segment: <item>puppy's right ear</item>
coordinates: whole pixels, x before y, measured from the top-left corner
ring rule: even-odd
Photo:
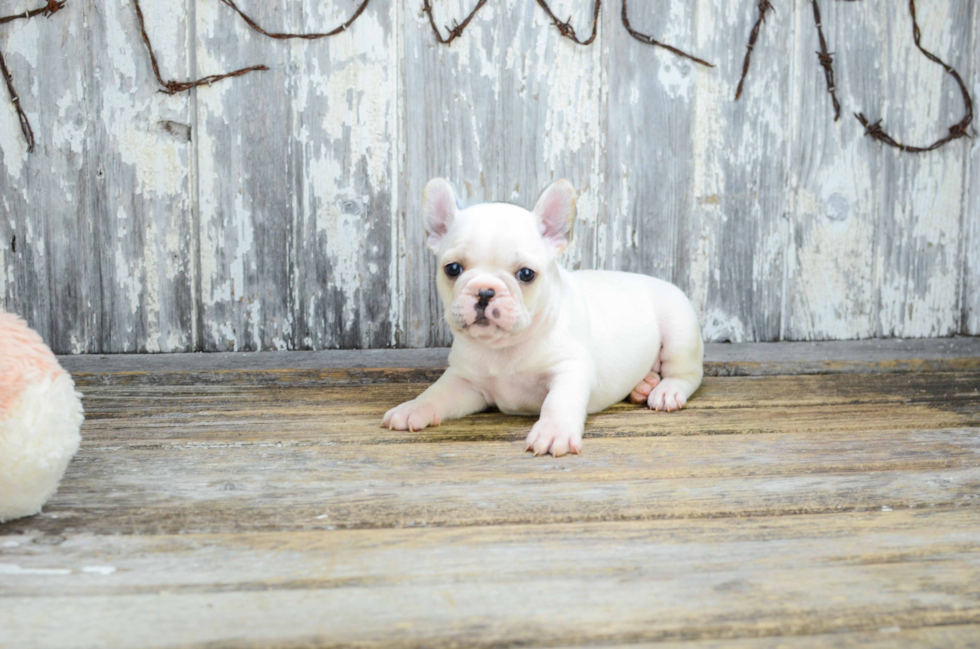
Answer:
[[[455,193],[451,184],[446,180],[439,177],[428,182],[423,192],[422,205],[422,216],[427,235],[427,245],[432,251],[436,252],[442,239],[447,232],[457,213],[457,205]]]

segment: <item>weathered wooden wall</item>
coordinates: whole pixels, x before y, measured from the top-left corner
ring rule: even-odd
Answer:
[[[562,39],[533,0],[491,0],[452,46],[437,45],[418,0],[374,0],[349,31],[322,41],[273,41],[255,33],[218,0],[142,1],[164,76],[182,80],[264,62],[272,69],[171,97],[158,93],[130,0],[70,1],[57,16],[0,26],[0,41],[37,134],[38,150],[28,155],[12,106],[0,101],[0,290],[3,308],[23,314],[58,352],[204,351],[445,345],[446,341],[418,212],[421,188],[435,174],[452,178],[465,201],[504,200],[529,205],[552,178],[568,177],[579,190],[579,217],[567,265],[643,271],[674,281],[689,293],[700,311],[706,339],[735,341],[980,334],[980,138],[917,157],[883,148],[866,137],[851,113],[862,111],[908,142],[931,143],[962,115],[962,101],[952,80],[915,50],[905,4],[872,0],[822,3],[826,34],[835,57],[843,118],[836,123],[814,52],[818,48],[809,1],[777,2],[762,31],[742,100],[732,102],[749,30],[757,14],[755,2],[632,0],[633,26],[719,64],[706,70],[629,38],[619,20],[619,2],[606,0],[596,43],[584,48]],[[919,0],[924,44],[960,70],[976,98],[980,98],[980,10],[972,0]],[[241,6],[272,31],[312,31],[332,28],[352,13],[356,3],[337,0],[241,0]],[[586,33],[593,0],[553,0],[554,10]],[[433,0],[439,25],[467,14],[474,0]]]

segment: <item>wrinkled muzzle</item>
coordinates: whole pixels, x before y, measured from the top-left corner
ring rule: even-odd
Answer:
[[[511,332],[521,324],[524,310],[519,296],[515,296],[504,282],[490,275],[481,275],[472,278],[459,286],[455,292],[453,307],[453,318],[459,327],[478,337],[481,335],[481,329],[485,329],[489,332],[497,328],[505,332]]]

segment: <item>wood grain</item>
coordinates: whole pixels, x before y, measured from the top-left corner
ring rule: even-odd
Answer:
[[[278,382],[327,384],[399,382],[433,382],[447,366],[449,349],[357,350],[329,350],[313,352],[176,354],[162,355],[87,355],[63,356],[58,360],[80,386],[119,384],[183,385],[199,382],[218,383],[268,384]],[[945,339],[875,340],[832,342],[706,344],[704,369],[706,377],[937,372],[967,372],[980,370],[980,338],[959,337]]]
[[[502,199],[498,157],[504,142],[520,136],[520,131],[504,135],[502,102],[515,99],[501,96],[501,61],[505,29],[512,29],[500,3],[488,3],[472,21],[463,36],[447,47],[436,42],[427,18],[414,3],[406,2],[402,4],[405,56],[404,73],[405,79],[401,97],[405,135],[404,198],[399,216],[399,276],[398,293],[401,306],[399,344],[410,347],[446,346],[451,340],[448,329],[442,320],[441,306],[433,283],[437,265],[426,244],[420,213],[423,188],[432,177],[444,177],[454,184],[459,202],[465,205]],[[473,9],[472,0],[449,0],[434,3],[434,20],[439,27],[460,23]]]
[[[980,336],[980,148],[974,140],[966,160],[967,172],[966,176],[967,190],[964,197],[962,234],[962,256],[964,260],[961,300],[962,305],[961,334]],[[974,89],[974,98],[980,93],[980,63],[976,63],[980,55],[980,9],[974,4],[972,10],[971,48],[973,55],[969,70],[972,81],[970,87]]]
[[[964,168],[968,151],[962,146],[939,150],[934,157],[901,157],[891,150],[882,152],[882,166],[878,192],[881,209],[876,261],[880,309],[878,331],[883,336],[920,336],[947,335],[956,332],[956,306],[964,264],[956,260],[960,250],[964,185]],[[888,83],[889,114],[875,113],[889,121],[894,132],[904,132],[906,141],[929,141],[947,134],[949,126],[963,117],[964,105],[951,77],[913,47],[911,16],[878,5],[877,23],[889,26],[889,45],[880,56],[882,73]],[[941,2],[920,17],[924,45],[939,56],[970,65],[959,53],[969,50],[972,2],[962,0],[948,3]]]
[[[38,631],[45,607],[71,606],[71,623],[48,626],[32,637],[42,646],[111,641],[121,646],[217,642],[247,646],[328,646],[345,642],[372,642],[402,646],[447,646],[465,637],[472,646],[511,643],[536,645],[621,641],[762,638],[787,634],[802,639],[838,631],[892,636],[897,627],[976,623],[978,612],[969,594],[978,575],[975,514],[960,511],[860,514],[802,517],[748,519],[733,529],[728,522],[704,520],[680,525],[673,521],[551,526],[545,538],[528,526],[456,530],[394,530],[362,532],[114,537],[70,536],[59,545],[44,545],[45,536],[17,536],[20,574],[9,577],[2,587],[4,627],[16,638]],[[945,637],[941,630],[922,629],[918,637]],[[60,574],[30,574],[56,566]],[[180,615],[182,625],[169,624],[169,615]],[[809,557],[805,569],[798,566],[801,553]],[[260,607],[261,617],[242,614]],[[110,575],[94,570],[115,567]]]
[[[701,224],[695,201],[695,156],[691,155],[695,142],[698,83],[718,75],[717,70],[707,70],[663,50],[640,43],[625,33],[618,6],[606,8],[603,30],[608,33],[606,167],[604,172],[606,212],[599,226],[599,265],[608,269],[647,273],[678,284],[684,291],[694,291],[700,282],[695,268]],[[658,39],[691,50],[697,48],[697,4],[658,2],[633,2],[629,6],[631,24],[641,31],[652,31]],[[667,153],[676,151],[689,152],[678,157]]]
[[[87,383],[83,443],[59,490],[41,515],[0,525],[0,643],[45,647],[90,646],[551,646],[627,644],[669,646],[971,646],[980,627],[980,508],[980,373],[973,371],[709,377],[684,411],[665,416],[623,403],[588,420],[584,455],[556,460],[525,455],[521,442],[533,419],[486,413],[417,433],[396,433],[379,427],[381,412],[425,387],[419,383],[314,381],[311,366],[302,381],[272,380],[289,369],[270,366],[288,355],[255,357],[256,368],[217,357],[234,380],[168,359],[156,381]],[[812,343],[799,347],[834,359],[845,353],[831,345]],[[116,359],[99,377],[128,370]]]
[[[200,348],[209,351],[383,347],[393,343],[387,290],[391,283],[392,213],[397,112],[394,7],[370,6],[352,29],[327,40],[281,42],[260,37],[220,3],[204,3],[196,12],[200,71],[238,66],[243,61],[268,63],[272,71],[197,91],[199,124],[201,297]],[[343,22],[351,11],[345,4],[305,2],[284,13],[272,5],[256,6],[253,18],[272,29],[298,32]]]
[[[191,334],[194,303],[191,285],[192,196],[189,171],[193,143],[165,127],[178,124],[177,132],[191,122],[189,97],[166,97],[158,93],[131,4],[113,0],[105,3],[69,3],[51,19],[36,18],[3,27],[0,38],[37,136],[38,150],[29,156],[6,99],[0,112],[0,239],[0,305],[25,317],[55,350],[65,353],[175,352],[195,349]],[[190,56],[186,18],[192,2],[188,1],[147,6],[147,29],[160,48],[158,55],[166,73],[181,77],[189,75]]]
[[[424,244],[419,213],[422,186],[437,174],[454,180],[464,203],[501,199],[529,206],[548,182],[566,175],[579,190],[575,240],[562,262],[573,268],[601,267],[647,272],[677,282],[694,300],[708,341],[821,340],[980,333],[978,147],[966,139],[919,157],[887,150],[869,139],[849,113],[861,110],[910,141],[931,141],[961,115],[961,98],[941,69],[913,49],[908,13],[885,3],[822,3],[824,28],[834,54],[843,119],[832,122],[808,3],[775,5],[762,29],[743,96],[732,101],[756,5],[704,0],[697,3],[635,2],[634,25],[716,62],[714,70],[695,67],[627,36],[614,3],[605,2],[596,43],[584,48],[562,38],[534,0],[490,2],[450,47],[438,45],[416,0],[375,3],[342,35],[319,41],[275,41],[259,36],[221,2],[146,3],[147,27],[166,75],[183,79],[263,62],[272,69],[169,97],[156,92],[130,4],[70,3],[54,17],[4,25],[0,39],[38,136],[39,150],[28,158],[12,107],[0,107],[0,304],[24,316],[58,353],[96,353],[414,347],[445,346],[449,341],[433,286],[433,259]],[[974,2],[921,0],[923,42],[961,71],[977,99],[980,20]],[[333,27],[351,15],[349,2],[242,5],[268,29],[307,31]],[[592,0],[552,0],[555,13],[586,32]],[[440,27],[470,12],[470,0],[435,1],[434,16]],[[65,62],[63,51],[85,53]]]
[[[815,53],[820,49],[814,18],[809,6],[795,14],[794,26],[798,35],[794,49],[793,108],[793,140],[790,152],[792,214],[788,255],[784,336],[791,339],[830,339],[842,337],[874,337],[877,333],[878,302],[875,263],[880,207],[879,184],[882,150],[863,136],[863,127],[850,115],[861,106],[880,106],[890,89],[880,70],[866,62],[877,60],[889,32],[881,26],[875,4],[845,3],[820,1],[823,29],[834,58],[836,93],[843,107],[840,121],[836,122],[825,79]]]

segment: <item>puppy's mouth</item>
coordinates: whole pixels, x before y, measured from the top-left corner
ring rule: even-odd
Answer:
[[[486,316],[486,307],[478,305],[476,309],[477,316],[472,326],[485,327],[495,324]],[[491,309],[491,316],[496,319],[501,317],[500,311],[496,306]]]

